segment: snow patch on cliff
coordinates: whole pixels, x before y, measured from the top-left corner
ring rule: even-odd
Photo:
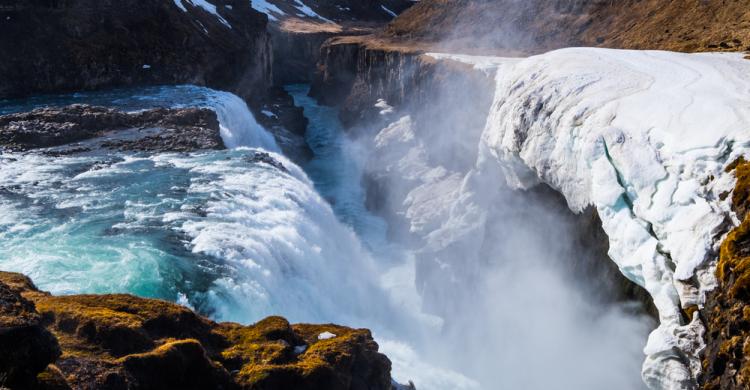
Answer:
[[[278,16],[284,16],[285,14],[281,9],[265,0],[251,0],[252,6],[258,12],[264,13],[268,16],[271,21],[278,21]]]
[[[590,204],[596,207],[610,241],[610,256],[628,278],[647,289],[659,311],[660,326],[651,335],[644,351],[648,356],[643,369],[644,379],[651,388],[678,389],[694,382],[701,369],[699,355],[703,345],[703,327],[696,315],[688,325],[682,322],[680,309],[702,304],[703,292],[714,287],[710,258],[715,254],[719,229],[730,209],[718,194],[731,189],[732,180],[722,169],[750,146],[750,63],[739,54],[685,54],[665,52],[574,48],[561,50],[502,65],[497,74],[496,96],[481,143],[477,165],[467,178],[452,217],[442,230],[442,236],[453,234],[467,218],[483,206],[478,186],[500,170],[511,188],[527,189],[543,181],[562,193],[573,211],[581,211]]]
[[[232,27],[226,19],[225,19],[218,13],[216,5],[212,4],[205,0],[174,0],[175,5],[179,8],[184,12],[188,12],[183,2],[185,1],[196,7],[198,7],[209,13],[213,15],[223,24],[227,27],[231,29]]]

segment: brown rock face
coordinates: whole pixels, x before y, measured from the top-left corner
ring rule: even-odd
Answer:
[[[271,59],[269,37],[266,31],[267,16],[253,10],[248,0],[214,0],[220,18],[188,1],[159,0],[151,1],[124,0],[118,1],[84,0],[0,0],[0,98],[18,97],[44,93],[95,89],[119,86],[191,83],[232,92],[250,101],[261,98],[271,81]],[[179,9],[178,2],[185,10]]]
[[[347,328],[334,325],[291,325],[283,318],[271,317],[250,326],[228,323],[215,323],[181,306],[168,302],[125,295],[84,295],[56,297],[37,290],[24,276],[0,272],[0,352],[0,372],[26,388],[51,389],[297,389],[369,390],[390,389],[390,361],[380,353],[368,330]],[[37,330],[36,338],[8,339],[5,334],[28,325]],[[336,335],[330,338],[318,338],[324,331]]]
[[[387,35],[392,38],[420,43],[427,46],[440,46],[448,50],[468,51],[477,50],[484,51],[491,50],[506,53],[536,53],[569,46],[592,46],[635,49],[659,49],[679,51],[750,51],[750,3],[746,0],[707,1],[703,0],[621,0],[616,1],[604,0],[423,0],[404,12],[387,28]]]
[[[73,105],[60,108],[41,108],[29,112],[0,116],[0,147],[16,150],[27,150],[37,148],[58,146],[93,138],[106,133],[110,134],[119,130],[136,129],[138,133],[125,139],[111,139],[103,143],[104,147],[122,150],[155,151],[189,151],[203,149],[220,149],[224,147],[219,131],[219,125],[216,115],[212,110],[195,108],[179,109],[156,109],[133,113],[128,113],[109,108],[84,105]]]
[[[750,188],[750,164],[741,158],[727,169],[734,170],[738,180],[733,193],[733,209],[742,223],[728,234],[721,246],[716,275],[720,286],[710,294],[703,313],[707,327],[706,348],[703,362],[704,374],[703,382],[705,390],[726,389],[747,389],[750,385],[750,305],[750,240],[750,218],[747,210],[750,205],[747,195]]]

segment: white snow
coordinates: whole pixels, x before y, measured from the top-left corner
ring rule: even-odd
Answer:
[[[142,67],[142,69],[150,69],[151,67],[152,66],[148,64],[144,64]]]
[[[254,9],[267,15],[271,21],[278,21],[278,16],[283,16],[286,14],[275,5],[270,3],[266,0],[251,0],[251,4]]]
[[[233,27],[218,13],[216,5],[212,4],[205,0],[174,0],[175,5],[179,8],[184,12],[188,12],[182,1],[186,1],[196,7],[200,7],[207,12],[212,14],[223,24],[227,27],[231,29]],[[232,9],[228,5],[227,8]]]
[[[272,112],[273,111],[265,110],[261,110],[261,113],[266,116],[270,118],[275,118],[278,116]]]
[[[390,15],[395,18],[395,17],[399,16],[397,14],[385,6],[386,5],[381,5],[381,9]]]
[[[300,345],[294,347],[294,353],[295,355],[299,355],[303,353],[307,350],[307,345]]]
[[[336,337],[337,335],[327,331],[326,331],[319,334],[318,337],[319,340],[326,340],[331,339]]]
[[[187,11],[186,7],[182,4],[182,0],[174,0],[175,5],[179,8],[184,12],[188,12]]]
[[[650,292],[659,311],[660,326],[651,334],[644,352],[648,355],[643,370],[644,381],[652,388],[681,389],[680,381],[692,381],[701,371],[699,354],[703,346],[703,327],[697,317],[689,324],[681,324],[680,308],[702,304],[702,293],[714,286],[710,261],[717,248],[715,234],[730,206],[718,196],[732,187],[732,179],[722,169],[750,147],[750,63],[739,54],[684,54],[667,52],[572,48],[506,63],[497,74],[496,95],[480,145],[480,155],[471,180],[467,180],[461,197],[469,200],[473,183],[505,178],[511,187],[524,189],[543,181],[562,193],[574,212],[593,204],[610,239],[610,255],[627,277]],[[688,364],[674,351],[675,347],[687,356]],[[502,177],[488,177],[487,171],[496,176],[499,167]],[[488,62],[482,58],[476,65],[482,66]]]
[[[382,99],[378,99],[378,100],[374,106],[375,107],[379,109],[380,109],[379,114],[382,115],[386,115],[390,114],[394,112],[394,108],[390,105],[388,104],[386,100]]]
[[[303,14],[309,17],[319,19],[329,23],[335,23],[330,20],[321,16],[315,12],[307,5],[300,0],[295,0],[296,5],[295,7],[300,10]]]
[[[212,14],[224,25],[231,29],[232,27],[218,12],[216,6],[212,4],[205,0],[186,0],[198,7],[199,7]]]

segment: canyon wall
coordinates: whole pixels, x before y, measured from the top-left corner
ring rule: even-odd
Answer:
[[[37,94],[156,84],[195,84],[233,92],[251,103],[262,99],[271,83],[271,53],[269,36],[266,30],[267,17],[251,8],[249,0],[218,0],[213,3],[163,0],[146,2],[134,1],[62,0],[1,0],[0,5],[0,93],[0,98],[22,97]]]

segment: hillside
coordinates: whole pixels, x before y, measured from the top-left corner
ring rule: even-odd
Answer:
[[[660,0],[562,0],[546,1],[534,0],[522,2],[515,0],[430,0],[417,3],[393,21],[386,30],[386,36],[393,39],[421,42],[446,49],[466,51],[489,50],[499,51],[520,50],[533,53],[571,46],[591,46],[634,49],[660,49],[689,52],[702,51],[750,51],[750,0],[723,0],[719,1],[687,0],[664,1]]]

